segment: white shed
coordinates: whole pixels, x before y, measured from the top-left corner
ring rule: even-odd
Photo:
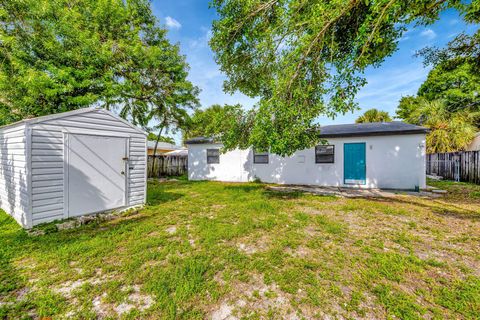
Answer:
[[[28,228],[41,223],[115,209],[132,207],[144,204],[146,197],[146,164],[147,158],[146,133],[113,113],[100,108],[87,108],[68,112],[25,120],[0,128],[1,163],[0,172],[0,207],[14,218],[22,227]]]

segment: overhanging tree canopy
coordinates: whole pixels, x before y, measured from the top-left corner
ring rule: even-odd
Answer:
[[[107,108],[121,108],[121,115],[144,127],[154,118],[162,118],[165,110],[196,106],[198,89],[187,80],[188,68],[184,57],[180,55],[178,46],[171,44],[166,37],[166,30],[159,26],[147,0],[79,0],[74,2],[63,0],[54,1],[42,0],[11,0],[0,2],[0,125],[25,118],[66,111],[98,104]]]
[[[248,95],[261,98],[247,139],[249,145],[267,144],[272,152],[280,154],[290,154],[299,149],[311,146],[319,140],[315,119],[320,115],[334,116],[338,113],[344,113],[356,109],[355,95],[366,82],[362,74],[367,66],[379,66],[385,58],[396,50],[398,40],[408,23],[428,24],[435,21],[442,10],[453,6],[463,11],[478,5],[478,0],[466,5],[454,0],[379,0],[373,1],[355,0],[309,1],[303,0],[214,0],[213,4],[219,15],[219,20],[214,22],[212,38],[210,44],[216,55],[216,60],[228,77],[224,87],[227,92],[238,90]]]

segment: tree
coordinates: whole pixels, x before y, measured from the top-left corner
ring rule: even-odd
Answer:
[[[438,99],[444,99],[447,109],[453,112],[460,110],[476,112],[480,110],[480,29],[477,29],[472,35],[462,33],[449,42],[446,47],[441,49],[437,47],[426,47],[419,51],[416,55],[423,57],[425,66],[433,66],[433,70],[429,74],[427,80],[423,83],[418,92],[418,96],[431,101]],[[480,21],[480,1],[477,0],[465,8],[465,20],[471,23],[478,24]]]
[[[237,147],[245,148],[248,146],[235,141],[239,136],[241,141],[247,141],[242,135],[249,131],[246,128],[251,120],[250,113],[244,111],[241,105],[226,105],[222,106],[217,104],[209,107],[204,110],[197,109],[192,116],[188,125],[183,132],[183,137],[185,140],[191,138],[200,136],[213,138],[219,141],[225,141],[224,148],[231,149]]]
[[[160,142],[164,142],[172,144],[175,144],[175,142],[173,138],[172,137],[164,136],[160,136],[159,141]],[[156,141],[158,137],[158,136],[156,133],[150,132],[147,137],[148,141]]]
[[[198,89],[187,80],[188,68],[184,57],[180,55],[178,46],[170,44],[166,37],[166,30],[160,27],[147,0],[77,0],[74,5],[68,0],[49,1],[45,0],[12,0],[0,2],[0,111],[0,123],[4,124],[31,117],[66,111],[97,104],[108,109],[120,109],[120,115],[145,128],[151,120],[155,122],[167,108],[187,108],[197,104]]]
[[[319,115],[333,116],[358,108],[354,100],[358,91],[366,82],[362,74],[367,66],[377,67],[396,50],[398,40],[409,23],[425,24],[432,23],[444,9],[454,7],[466,12],[470,7],[478,5],[478,0],[466,4],[455,0],[380,0],[374,1],[346,0],[320,1],[290,0],[214,0],[212,4],[217,11],[219,18],[213,25],[213,36],[210,42],[217,62],[228,78],[223,87],[228,92],[240,91],[252,97],[260,97],[260,101],[254,113],[252,125],[245,136],[249,145],[257,146],[267,141],[272,152],[283,155],[314,145],[319,141],[318,130],[315,120]]]
[[[385,111],[381,111],[374,108],[366,111],[363,115],[356,119],[356,123],[360,123],[379,122],[388,122],[392,121],[392,120],[389,114]]]
[[[398,118],[407,121],[411,115],[419,106],[420,105],[422,105],[427,102],[424,98],[415,96],[405,96],[400,99],[399,104],[396,111],[396,118]]]
[[[477,128],[474,124],[479,117],[479,113],[465,112],[467,111],[450,112],[447,107],[444,101],[440,100],[430,101],[423,99],[419,99],[417,107],[404,120],[409,123],[427,127],[431,130],[426,139],[427,149],[427,153],[448,152],[464,150],[472,140],[477,132]]]
[[[434,69],[430,71],[426,80],[421,86],[418,91],[418,96],[431,101],[438,99],[444,100],[447,108],[452,112],[460,110],[471,111],[480,111],[480,70],[476,66],[477,62],[472,61],[464,58],[455,58],[437,64]]]

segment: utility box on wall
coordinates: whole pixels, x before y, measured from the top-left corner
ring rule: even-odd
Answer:
[[[0,128],[0,207],[13,217],[23,227],[28,228],[41,223],[116,209],[138,206],[145,203],[146,195],[146,140],[146,133],[108,110],[95,108],[89,108],[25,120]]]

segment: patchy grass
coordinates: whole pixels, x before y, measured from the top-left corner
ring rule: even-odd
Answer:
[[[269,191],[260,183],[243,184],[204,182],[189,182],[182,179],[178,181],[149,183],[148,206],[138,212],[127,213],[114,220],[85,225],[75,229],[59,231],[47,226],[48,233],[42,236],[29,235],[4,213],[0,213],[0,318],[34,318],[43,317],[89,319],[108,318],[222,319],[228,316],[247,319],[270,318],[455,318],[476,319],[480,313],[480,199],[474,195],[479,192],[478,186],[435,181],[436,186],[451,191],[446,197],[432,200],[402,195],[390,199],[348,199]]]
[[[472,184],[471,183],[457,182],[446,180],[442,180],[438,181],[434,180],[429,180],[428,184],[435,187],[448,190],[449,192],[446,197],[446,198],[450,199],[459,198],[466,200],[470,199],[476,202],[480,201],[480,185]]]

